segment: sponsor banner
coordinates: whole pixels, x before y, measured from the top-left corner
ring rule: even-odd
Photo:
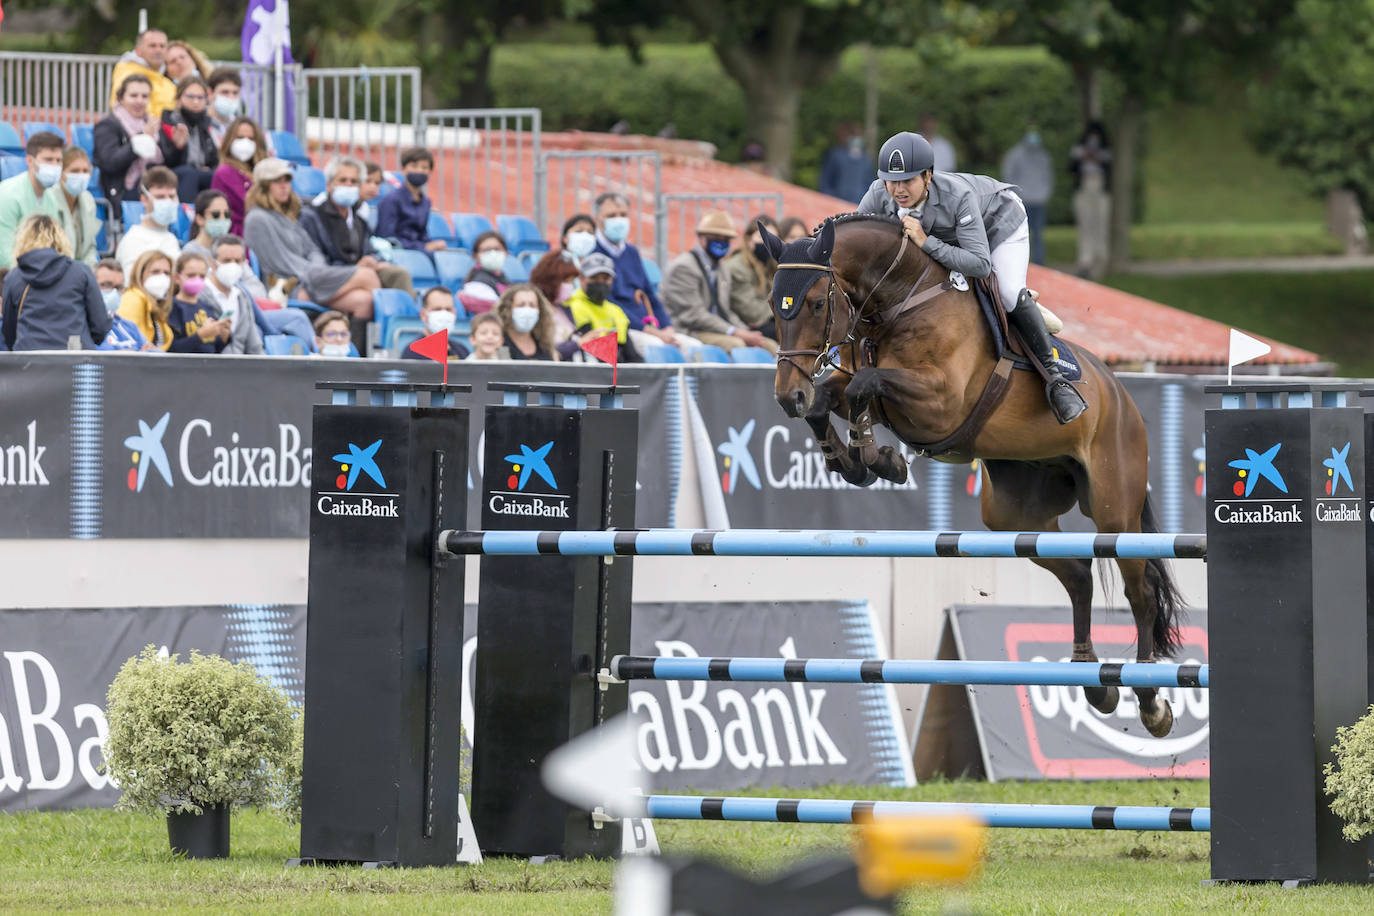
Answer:
[[[987,779],[1035,779],[1204,778],[1209,774],[1209,694],[1206,688],[1165,688],[1159,693],[1171,702],[1175,722],[1170,736],[1154,739],[1140,724],[1134,691],[1121,687],[1118,710],[1105,717],[1088,705],[1080,687],[970,686],[966,689]],[[1071,661],[1073,635],[1070,609],[985,607],[953,607],[947,616],[958,658],[995,661]],[[1094,648],[1102,662],[1135,662],[1135,628],[1128,611],[1112,613],[1107,623],[1093,623]],[[1204,610],[1190,610],[1181,629],[1183,647],[1175,663],[1208,663],[1207,616]]]

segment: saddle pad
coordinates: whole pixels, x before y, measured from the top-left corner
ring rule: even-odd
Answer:
[[[993,298],[996,294],[985,279],[974,282],[980,309],[991,333],[994,359],[1001,359],[1009,348],[998,314],[1001,305]],[[1054,357],[1060,371],[1068,382],[1082,379],[1082,371],[1078,359],[1071,346],[1060,337],[1051,336]],[[1022,357],[1012,354],[1013,368],[1023,371],[1035,371],[1034,367]]]

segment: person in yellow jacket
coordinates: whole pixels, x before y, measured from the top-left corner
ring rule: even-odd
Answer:
[[[623,308],[608,298],[615,273],[614,261],[605,254],[595,252],[582,258],[579,265],[581,284],[563,304],[570,310],[576,331],[584,340],[600,336],[613,329],[617,333],[618,362],[638,362],[642,359],[629,340],[630,319]]]
[[[167,320],[172,304],[172,263],[167,254],[155,249],[143,253],[135,262],[129,273],[128,283],[119,305],[118,314],[134,323],[147,340],[157,349],[168,351],[174,337]]]
[[[112,108],[118,101],[115,94],[125,78],[135,73],[145,75],[151,83],[151,94],[147,113],[153,118],[158,120],[164,110],[176,109],[176,83],[165,74],[165,64],[168,47],[167,33],[157,29],[149,29],[138,35],[133,51],[124,54],[114,68],[111,81],[112,91],[110,102]]]

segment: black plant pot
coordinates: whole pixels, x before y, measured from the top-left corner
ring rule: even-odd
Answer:
[[[167,814],[168,835],[172,852],[193,859],[228,858],[230,851],[230,806],[226,804],[205,807],[200,815],[187,812]]]

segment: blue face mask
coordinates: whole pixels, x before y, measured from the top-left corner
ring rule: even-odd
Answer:
[[[730,247],[730,241],[723,239],[713,239],[706,242],[705,249],[710,256],[717,261],[723,258],[728,254]]]
[[[160,198],[153,201],[153,206],[150,214],[153,221],[164,228],[168,227],[176,221],[179,204],[175,198]]]
[[[607,239],[612,242],[618,244],[624,241],[628,236],[630,225],[629,217],[611,217],[604,220],[603,232]]]
[[[57,183],[61,176],[62,168],[61,164],[48,163],[37,165],[36,177],[39,184],[45,188],[51,187]]]
[[[334,188],[331,194],[331,198],[335,204],[341,207],[350,208],[354,206],[359,200],[359,188],[355,186],[339,186]]]
[[[74,197],[78,196],[87,190],[91,176],[90,173],[70,173],[63,180],[64,187],[67,193]]]
[[[101,294],[108,312],[112,314],[116,312],[119,307],[122,296],[121,291],[113,289],[103,290]]]

